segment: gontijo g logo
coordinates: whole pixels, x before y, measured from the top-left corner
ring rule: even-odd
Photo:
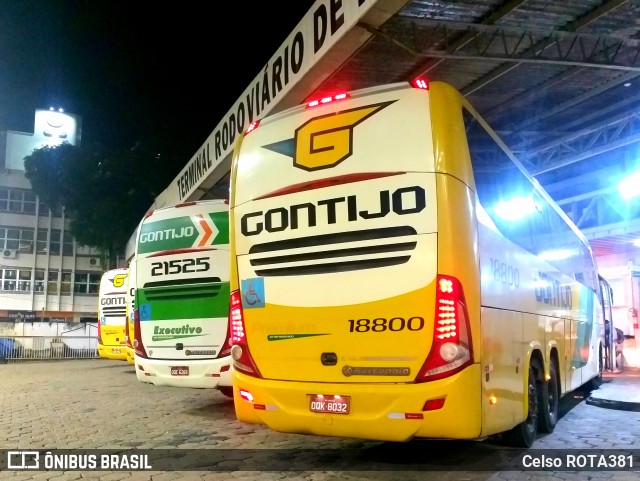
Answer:
[[[124,284],[125,279],[127,278],[128,274],[119,274],[114,277],[111,281],[114,287],[122,287]]]
[[[292,157],[294,166],[304,170],[311,171],[333,167],[352,155],[353,151],[353,133],[354,127],[396,101],[389,101],[313,118],[297,129],[294,138],[271,144],[263,147],[275,152]]]

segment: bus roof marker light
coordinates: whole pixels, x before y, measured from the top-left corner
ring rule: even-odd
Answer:
[[[251,122],[245,131],[245,135],[255,130],[258,126],[260,122],[259,120],[254,120],[256,121]]]
[[[618,186],[620,193],[625,200],[629,200],[640,195],[640,171],[630,175],[621,181]]]
[[[414,87],[420,89],[424,90],[428,90],[429,89],[429,85],[428,80],[427,80],[423,78],[416,78],[411,82]]]
[[[337,101],[344,100],[348,98],[348,93],[340,93],[335,95],[322,97],[321,99],[315,99],[307,102],[307,107],[310,108],[316,107],[320,105],[325,105]]]

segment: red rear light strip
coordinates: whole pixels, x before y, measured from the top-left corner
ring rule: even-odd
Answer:
[[[469,319],[462,285],[458,279],[452,276],[438,274],[436,281],[436,288],[433,338],[430,352],[416,378],[416,382],[424,382],[436,380],[453,375],[473,363],[473,357]],[[441,349],[452,351],[456,357],[448,360],[444,358]]]
[[[235,290],[230,293],[229,322],[228,330],[230,331],[230,343],[232,347],[231,352],[234,366],[237,370],[249,375],[256,377],[262,377],[260,372],[251,355],[249,349],[247,342],[243,311],[241,294],[239,290]],[[234,349],[240,348],[240,354],[234,357]]]

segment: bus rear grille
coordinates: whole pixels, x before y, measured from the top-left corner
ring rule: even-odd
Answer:
[[[405,263],[411,258],[411,251],[415,249],[417,243],[413,237],[417,234],[414,228],[407,226],[401,226],[304,237],[253,245],[249,250],[250,264],[255,268],[255,274],[262,277],[277,276],[308,275],[342,272],[383,267]],[[322,250],[313,250],[320,246]],[[270,255],[260,256],[264,253]]]
[[[220,292],[223,284],[219,278],[194,279],[190,279],[177,281],[166,281],[146,283],[144,287],[146,299],[150,301],[172,300],[181,299],[191,299],[207,297],[210,298],[217,296]]]
[[[126,312],[126,306],[119,306],[115,307],[102,307],[103,315],[106,317],[118,317],[125,316]]]

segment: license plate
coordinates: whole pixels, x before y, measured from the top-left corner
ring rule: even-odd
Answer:
[[[350,410],[350,397],[331,395],[310,395],[309,407],[311,412],[319,413],[342,414],[349,414]]]
[[[187,366],[176,366],[170,368],[170,374],[173,376],[188,376],[189,374],[189,367]]]
[[[113,348],[113,353],[116,354],[120,354],[121,352],[122,351],[118,348]]]

